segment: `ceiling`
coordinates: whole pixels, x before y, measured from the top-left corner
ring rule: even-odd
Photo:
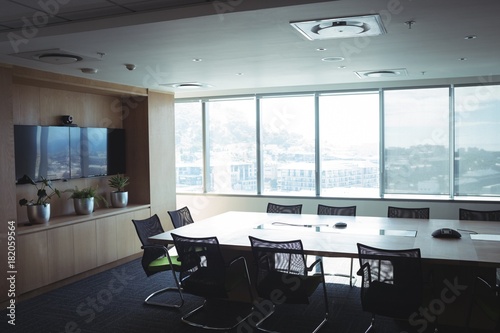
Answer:
[[[484,0],[480,2],[470,0],[349,0],[311,2],[302,0],[232,0],[228,1],[124,0],[0,0],[0,63],[9,64],[157,90],[172,91],[177,97],[206,96],[227,94],[335,89],[339,87],[365,87],[415,84],[415,80],[447,82],[465,78],[467,82],[478,83],[500,74],[500,43],[498,38],[500,5],[499,0]],[[293,21],[357,16],[379,13],[387,34],[377,36],[314,40],[308,40],[289,24]],[[43,51],[75,55],[82,59],[71,64],[56,58],[56,64],[42,62],[37,58]],[[385,71],[394,69],[402,74],[395,77],[359,77],[355,71]],[[202,83],[203,87],[196,89],[181,89],[170,86],[177,83]],[[82,68],[98,69],[94,74],[82,73]],[[343,57],[342,61],[322,61],[322,59]],[[127,69],[127,64],[136,66],[134,70]]]

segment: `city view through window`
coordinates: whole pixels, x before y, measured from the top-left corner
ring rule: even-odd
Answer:
[[[367,92],[306,94],[247,97],[201,101],[176,101],[176,149],[177,191],[186,193],[263,194],[338,197],[376,197],[385,195],[500,196],[500,137],[497,133],[500,121],[500,89],[498,85],[376,90]]]

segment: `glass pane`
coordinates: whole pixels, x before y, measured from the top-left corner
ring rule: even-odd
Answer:
[[[314,96],[294,96],[290,97],[264,98],[260,100],[261,111],[263,174],[263,193],[269,194],[310,195],[315,195],[315,151]]]
[[[384,92],[384,120],[385,166],[385,193],[412,194],[427,194],[432,195],[449,194],[449,88],[428,88],[424,89],[392,90]]]
[[[455,88],[455,108],[456,112],[455,121],[455,195],[500,195],[500,137],[499,133],[500,123],[500,85],[490,86],[459,87]]]
[[[321,196],[356,196],[373,197],[379,195],[379,96],[377,92],[367,94],[337,95],[320,96],[319,101],[321,175]]]
[[[206,103],[207,113],[207,120],[209,128],[208,133],[209,164],[210,170],[207,185],[207,192],[224,193],[246,193],[257,194],[256,143],[256,121],[255,100],[249,100],[235,100],[211,101]]]
[[[178,192],[182,192],[199,193],[203,192],[203,141],[202,118],[202,112],[201,103],[197,102],[191,102],[187,103],[175,103],[175,129],[176,187]]]

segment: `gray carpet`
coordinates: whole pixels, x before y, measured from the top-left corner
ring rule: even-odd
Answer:
[[[182,314],[200,304],[202,299],[185,294],[185,304],[181,310],[169,309],[144,305],[143,299],[152,292],[173,282],[172,274],[160,273],[147,278],[142,270],[139,259],[96,275],[17,304],[15,327],[6,323],[6,310],[2,311],[1,332],[25,332],[52,333],[69,332],[73,333],[118,332],[174,332],[187,333],[208,331],[186,325],[180,319]],[[329,320],[320,332],[343,332],[363,333],[369,324],[370,315],[362,311],[359,299],[359,288],[336,282],[345,280],[328,278],[328,294],[330,302]],[[322,311],[321,295],[318,290],[309,306],[287,306],[280,309],[278,314],[275,328],[285,333],[309,332],[316,320],[320,319]],[[424,332],[415,326],[380,317],[377,321],[377,333],[402,332]],[[232,331],[248,333],[258,331],[250,325],[246,325]],[[167,294],[170,299],[174,300],[175,294]]]

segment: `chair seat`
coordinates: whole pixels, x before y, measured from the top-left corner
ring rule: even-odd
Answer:
[[[161,257],[154,260],[148,265],[148,269],[152,270],[153,271],[163,271],[171,269],[171,268],[168,257]],[[179,260],[178,256],[171,256],[170,258],[174,267],[174,271],[179,269],[181,264]]]
[[[283,296],[279,298],[285,303],[292,304],[309,304],[309,298],[312,294],[322,282],[322,275],[312,275],[307,277],[277,272],[270,272],[258,285],[258,294],[262,297],[268,299],[275,299],[276,290],[279,290]]]
[[[196,271],[189,276],[189,278],[182,281],[184,291],[195,295],[199,295],[207,298],[214,297],[220,298],[223,297],[227,297],[227,289],[225,286],[225,276],[223,272],[205,267],[201,267]]]
[[[398,287],[397,285],[376,281],[372,281],[364,296],[364,301],[363,303],[365,311],[375,312],[380,315],[396,318],[406,318],[418,309],[422,302],[409,303],[408,300],[419,300],[419,291],[415,290],[415,295],[411,295],[408,286],[402,287]],[[384,306],[381,306],[381,300],[383,300]]]

